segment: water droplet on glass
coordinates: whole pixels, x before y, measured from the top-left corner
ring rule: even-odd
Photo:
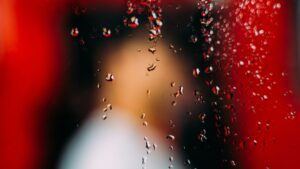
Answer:
[[[102,29],[102,33],[104,37],[110,37],[111,35],[111,30],[105,27]]]
[[[156,48],[155,47],[151,47],[147,50],[153,54],[156,52]]]
[[[106,120],[107,119],[107,115],[105,113],[102,117],[103,120]]]
[[[147,127],[148,126],[148,122],[146,121],[145,121],[141,124],[143,124],[143,126]]]
[[[234,160],[230,160],[230,165],[234,167],[236,167],[236,162]]]
[[[110,73],[107,74],[105,79],[107,80],[105,81],[113,81],[114,80],[114,76]]]
[[[262,30],[259,30],[259,34],[262,35],[264,34],[264,30],[260,29]]]
[[[200,114],[199,112],[198,118],[200,119],[201,123],[205,123],[206,114],[201,112]]]
[[[228,126],[224,126],[224,134],[225,136],[229,136],[231,133],[230,127]]]
[[[135,28],[139,26],[139,22],[138,18],[137,18],[134,16],[132,16],[129,21],[128,26],[131,28]]]
[[[150,71],[154,71],[156,69],[156,65],[155,64],[151,64],[151,65],[147,67],[147,69],[150,73]]]
[[[252,43],[250,43],[250,47],[254,52],[256,50],[256,46]]]
[[[214,71],[212,70],[214,70],[212,66],[207,66],[209,67],[206,67],[204,71],[206,73],[210,73]]]
[[[194,43],[198,42],[198,40],[197,36],[193,35],[191,35],[190,39],[191,37],[191,42]]]
[[[112,105],[111,104],[107,104],[107,109],[112,110]]]
[[[253,141],[254,146],[256,146],[258,142],[255,138]]]
[[[185,161],[186,165],[191,165],[191,161],[188,159]]]
[[[266,129],[269,130],[270,128],[270,123],[268,121],[266,124]]]
[[[267,95],[263,95],[262,100],[267,100],[268,98],[268,96]]]
[[[157,144],[153,144],[153,150],[156,150],[157,148]]]
[[[141,115],[141,119],[145,119],[146,115],[147,114],[143,113]]]
[[[244,61],[240,61],[239,64],[239,66],[244,66]]]
[[[148,157],[143,156],[142,159],[142,163],[143,165],[146,164],[147,158]]]
[[[198,77],[200,73],[200,69],[199,68],[195,68],[194,70],[193,68],[193,75],[196,79]]]
[[[172,101],[171,104],[172,106],[176,106],[177,104],[177,102],[176,101]]]
[[[173,87],[177,84],[175,82],[171,82],[170,86],[171,84],[171,87]]]
[[[281,8],[281,4],[279,3],[277,3],[273,5],[273,9],[280,9]]]
[[[204,129],[202,129],[202,130],[198,135],[197,137],[199,141],[204,142],[206,140],[207,140],[206,134],[206,130]]]
[[[155,11],[151,11],[150,16],[148,17],[150,20],[154,20],[157,19],[157,13],[156,15]]]
[[[79,34],[79,29],[77,27],[73,27],[75,28],[72,28],[70,34],[72,35],[70,36],[77,37]]]
[[[173,120],[169,120],[169,124],[170,128],[175,128],[175,124],[174,124]]]
[[[296,111],[290,111],[285,118],[285,119],[294,120],[296,117]]]
[[[175,140],[175,136],[170,134],[171,135],[167,135],[166,138],[170,140]]]
[[[156,18],[155,22],[158,27],[162,27],[163,26],[163,22],[161,20],[157,19]]]
[[[170,49],[174,49],[175,48],[173,44],[170,44],[169,47]]]
[[[149,40],[152,40],[156,38],[160,33],[158,30],[154,29],[150,29],[149,32]]]
[[[183,85],[182,87],[181,85],[176,93],[179,95],[183,95],[184,89]]]
[[[212,88],[212,92],[216,95],[219,95],[220,91],[220,87],[219,86],[215,86]]]
[[[149,141],[146,141],[146,147],[145,145],[146,149],[150,149],[151,147],[151,145]]]
[[[134,10],[133,3],[129,1],[127,3],[127,14],[132,14]]]
[[[103,108],[103,112],[107,112],[108,110],[107,106],[106,108]]]

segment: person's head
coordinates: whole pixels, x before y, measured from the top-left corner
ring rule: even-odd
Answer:
[[[99,67],[100,71],[98,76],[99,88],[99,98],[105,98],[106,102],[101,106],[105,107],[108,103],[112,104],[113,108],[117,108],[131,116],[139,117],[142,113],[146,113],[149,118],[150,124],[159,128],[167,127],[168,120],[178,120],[185,116],[188,110],[194,109],[195,105],[193,97],[195,89],[202,86],[197,84],[192,72],[192,67],[190,61],[187,57],[178,55],[174,50],[178,50],[181,54],[185,53],[178,48],[174,49],[173,44],[166,38],[162,38],[155,44],[147,39],[147,30],[140,29],[133,31],[130,37],[125,37],[118,41],[109,42],[103,46],[97,56],[100,62]],[[107,78],[113,78],[108,80]]]

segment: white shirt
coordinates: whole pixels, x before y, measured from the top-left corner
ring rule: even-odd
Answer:
[[[116,114],[112,111],[110,111],[106,120],[102,120],[102,115],[95,116],[91,118],[83,125],[67,147],[59,165],[59,169],[144,169],[167,169],[171,164],[174,169],[183,169],[183,162],[177,155],[175,150],[170,150],[169,146],[171,142],[164,137],[162,138],[158,138],[157,134],[149,132],[142,132],[146,127],[142,127],[141,123],[137,124],[123,113],[125,115],[120,115],[121,113]],[[149,155],[147,153],[145,137],[146,135],[147,139],[151,146]],[[171,162],[169,159],[171,155],[175,159]],[[157,144],[157,147],[154,151],[153,144]],[[141,163],[144,157],[145,163]]]

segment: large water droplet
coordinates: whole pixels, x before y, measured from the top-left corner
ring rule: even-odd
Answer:
[[[77,37],[79,34],[79,29],[77,27],[73,27],[75,28],[72,28],[70,34],[72,35],[70,36]]]
[[[113,75],[110,73],[107,74],[105,79],[107,80],[105,81],[113,81],[114,79],[114,75]]]

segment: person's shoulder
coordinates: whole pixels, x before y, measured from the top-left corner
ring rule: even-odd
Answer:
[[[78,132],[67,147],[61,162],[60,169],[114,169],[118,168],[125,169],[136,169],[144,167],[147,168],[156,168],[154,169],[167,168],[170,164],[167,146],[162,143],[157,139],[156,145],[159,147],[154,148],[154,139],[145,140],[145,136],[141,129],[135,126],[126,115],[125,117],[115,112],[110,112],[105,120],[103,119],[101,115],[97,114],[89,118],[80,128]],[[178,165],[173,164],[175,169],[183,168]],[[145,146],[149,143],[150,148]]]

